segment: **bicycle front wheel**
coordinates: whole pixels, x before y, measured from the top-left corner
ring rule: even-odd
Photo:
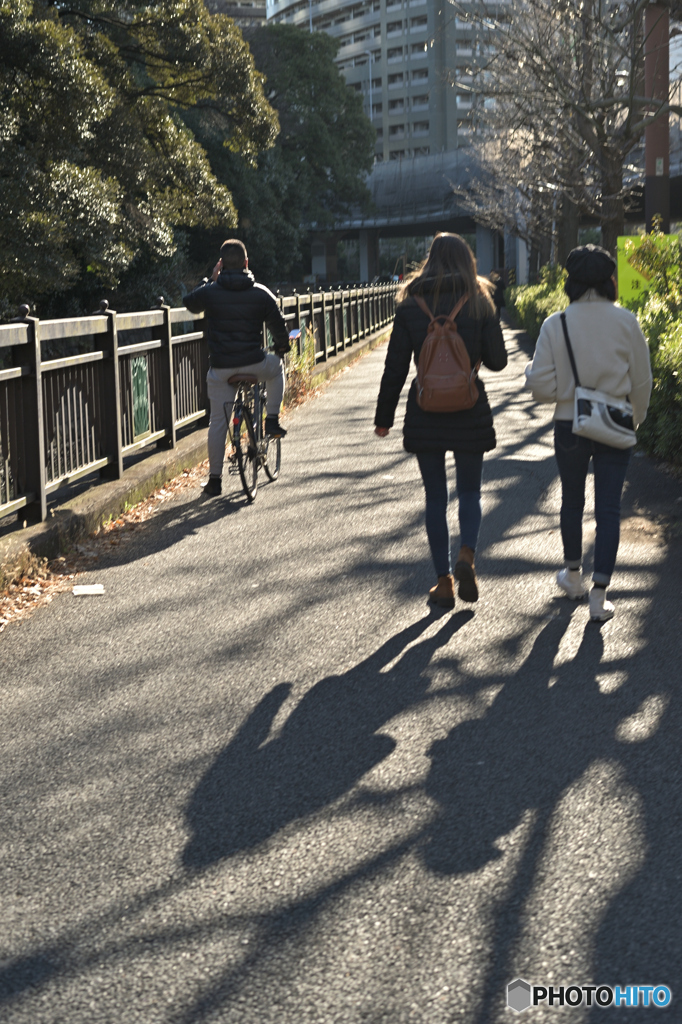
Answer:
[[[242,417],[239,426],[239,434],[234,440],[236,452],[237,465],[242,486],[249,502],[253,501],[256,495],[258,482],[258,457],[251,413],[247,406],[242,409]]]

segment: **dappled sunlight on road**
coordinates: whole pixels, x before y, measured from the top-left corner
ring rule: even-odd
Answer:
[[[633,476],[613,594],[618,615],[601,627],[589,622],[587,607],[560,596],[553,579],[560,562],[558,486],[551,445],[551,408],[535,406],[518,386],[525,353],[514,348],[508,372],[484,377],[497,413],[499,446],[484,464],[484,520],[477,560],[482,599],[445,615],[425,604],[432,573],[423,524],[423,497],[416,463],[402,448],[399,424],[384,443],[372,435],[371,420],[383,355],[379,349],[289,418],[280,481],[261,487],[254,505],[246,506],[235,487],[210,503],[186,493],[167,503],[96,571],[105,574],[106,594],[99,604],[62,601],[2,637],[16,676],[6,707],[3,789],[8,840],[0,855],[11,956],[0,963],[0,1006],[10,1024],[54,1024],[75,1006],[72,1024],[92,1024],[90,1005],[104,1024],[453,1024],[504,1024],[506,983],[516,975],[536,984],[662,982],[681,990],[679,857],[682,784],[679,767],[679,555],[666,542],[650,503],[654,487]],[[564,1008],[562,1021],[587,1024],[587,1011]],[[585,532],[588,568],[594,534]]]

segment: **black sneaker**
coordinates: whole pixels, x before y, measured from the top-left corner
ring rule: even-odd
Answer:
[[[203,495],[209,497],[219,496],[222,491],[221,477],[210,476],[203,488]]]
[[[278,416],[266,416],[265,425],[265,432],[266,436],[273,439],[286,437],[287,431],[280,425]]]

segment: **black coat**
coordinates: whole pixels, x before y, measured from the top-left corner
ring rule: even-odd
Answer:
[[[465,453],[482,453],[495,448],[496,442],[491,410],[482,381],[478,380],[479,398],[471,409],[448,413],[425,412],[416,403],[416,377],[410,388],[403,430],[405,450],[412,452],[449,451]],[[430,321],[411,296],[397,307],[381,383],[375,419],[375,426],[386,428],[393,427],[395,410],[413,358],[416,367]],[[501,329],[494,311],[482,319],[471,318],[467,301],[456,319],[458,329],[467,349],[472,365],[481,360],[483,365],[494,371],[502,370],[508,362]],[[443,291],[435,313],[449,315],[459,297],[456,291]],[[431,295],[425,291],[424,299],[432,309]]]
[[[208,342],[210,365],[219,368],[241,367],[259,363],[265,359],[262,330],[264,322],[273,337],[275,351],[281,355],[290,350],[287,325],[275,297],[265,286],[257,283],[249,270],[232,271],[225,270],[220,273],[216,282],[203,283],[182,300],[186,308],[194,313],[205,312],[205,332]]]

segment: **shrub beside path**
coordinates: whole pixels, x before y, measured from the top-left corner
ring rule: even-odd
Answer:
[[[254,505],[244,503],[235,476],[221,499],[201,501],[197,485],[181,488],[148,519],[84,570],[78,582],[104,584],[103,596],[78,599],[64,592],[1,635],[3,708],[0,1015],[9,1024],[196,1024],[367,1024],[503,1024],[505,983],[518,976],[536,984],[667,984],[681,994],[679,869],[681,777],[679,759],[682,602],[682,486],[644,457],[635,459],[627,491],[622,551],[613,590],[618,616],[601,628],[589,623],[587,609],[557,596],[551,580],[560,558],[557,484],[551,445],[550,407],[536,407],[520,386],[528,352],[522,335],[509,331],[510,365],[502,375],[485,374],[501,443],[485,464],[484,524],[479,555],[482,601],[437,616],[424,603],[432,573],[423,525],[423,496],[414,459],[402,450],[399,428],[383,443],[372,434],[372,416],[385,349],[377,349],[289,418],[281,479],[261,487]],[[563,1019],[584,1022],[586,1011],[565,1009]],[[552,1021],[557,1010],[537,1008],[533,1019]],[[656,1017],[675,1020],[675,1003]]]

